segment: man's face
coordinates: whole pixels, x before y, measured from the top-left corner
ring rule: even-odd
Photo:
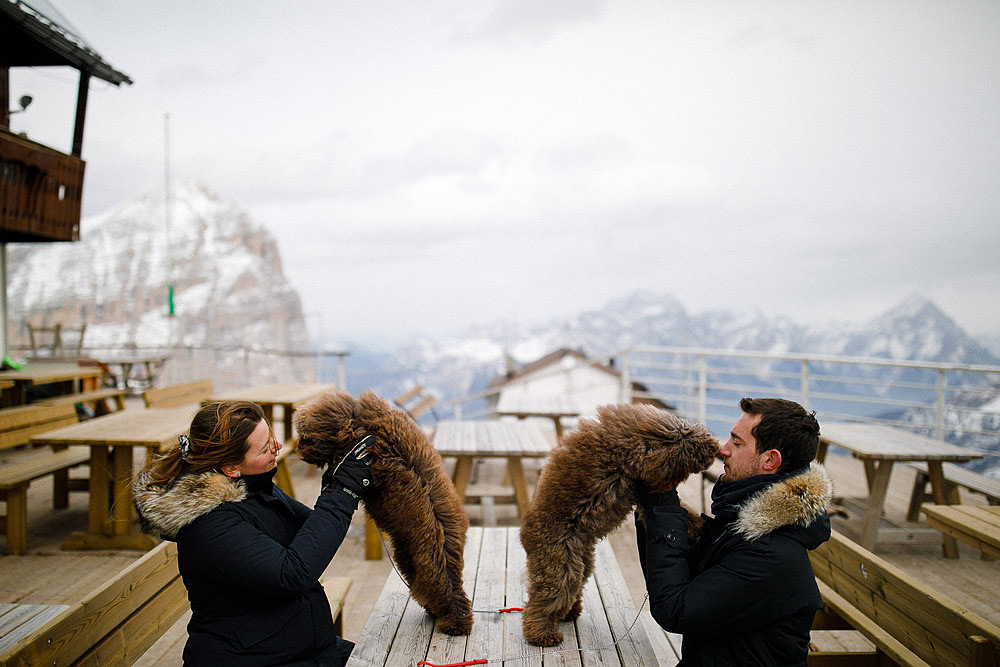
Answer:
[[[762,468],[764,455],[757,453],[756,440],[751,431],[762,420],[762,415],[751,415],[743,412],[732,428],[730,437],[720,449],[720,453],[724,458],[724,481],[730,482],[748,478],[766,471]]]

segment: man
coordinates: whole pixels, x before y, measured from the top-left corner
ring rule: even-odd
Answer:
[[[699,539],[690,544],[687,536],[688,514],[679,504],[676,490],[663,494],[642,494],[643,512],[637,512],[636,527],[639,555],[649,595],[651,615],[665,630],[683,634],[681,666],[806,665],[810,629],[815,612],[823,605],[806,552],[830,538],[830,524],[826,509],[831,493],[831,484],[821,465],[812,463],[818,447],[819,425],[813,416],[796,403],[779,399],[742,399],[741,413],[720,453],[725,459],[724,473],[712,490],[712,518],[706,517]]]

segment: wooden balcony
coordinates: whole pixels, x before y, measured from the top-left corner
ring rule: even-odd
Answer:
[[[79,241],[82,190],[85,162],[79,158],[68,155],[4,130],[0,128],[0,242]]]

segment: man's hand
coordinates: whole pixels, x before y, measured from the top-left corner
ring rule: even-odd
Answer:
[[[369,435],[362,439],[344,458],[338,465],[329,464],[323,475],[322,484],[324,489],[331,485],[344,491],[355,498],[363,498],[369,495],[373,488],[370,473],[370,469],[373,459],[373,454],[370,447],[374,442],[374,437]]]
[[[680,503],[676,488],[664,493],[651,493],[645,484],[639,483],[637,486],[637,494],[639,502],[645,507],[679,505]]]

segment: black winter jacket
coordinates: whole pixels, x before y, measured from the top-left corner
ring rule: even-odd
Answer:
[[[830,523],[826,510],[831,494],[831,482],[820,464],[781,477],[759,476],[729,484],[726,503],[713,502],[714,519],[707,517],[699,539],[691,546],[687,537],[688,512],[678,505],[646,507],[644,523],[637,512],[636,524],[639,555],[649,595],[651,615],[663,629],[683,635],[682,667],[781,666],[805,666],[811,625],[816,611],[823,606],[807,553],[830,538]],[[727,484],[721,481],[713,492],[713,500]]]
[[[179,568],[192,609],[183,663],[189,666],[235,664],[249,667],[271,665],[318,665],[339,667],[353,645],[335,636],[329,603],[318,580],[345,536],[358,501],[332,488],[321,493],[312,510],[272,485],[273,472],[233,480],[215,471],[180,477],[166,491],[148,488],[148,476],[140,475],[134,486],[137,510],[146,531],[177,542]]]

